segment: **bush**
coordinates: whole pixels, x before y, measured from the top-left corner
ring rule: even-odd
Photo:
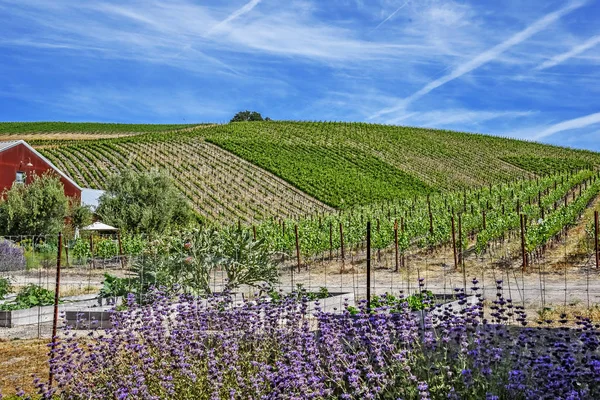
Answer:
[[[122,243],[123,251],[125,255],[140,255],[144,250],[146,243],[143,237],[138,235],[125,235],[122,239]]]
[[[11,271],[26,270],[26,260],[24,254],[24,250],[20,247],[5,239],[0,239],[0,271]]]
[[[118,246],[117,242],[111,239],[107,238],[101,238],[94,243],[94,256],[105,259],[116,257],[118,254]]]
[[[162,234],[176,227],[185,226],[191,222],[193,213],[189,204],[175,186],[169,176],[157,171],[138,173],[131,170],[125,170],[121,174],[110,176],[106,183],[106,192],[101,196],[99,205],[96,211],[105,223],[118,227],[129,234],[135,234],[142,233],[150,235]]]
[[[0,310],[16,310],[27,309],[31,307],[53,305],[54,303],[54,292],[33,284],[30,284],[19,291],[15,300],[4,304],[0,305]]]
[[[8,294],[12,292],[12,288],[10,280],[7,278],[0,277],[0,300],[3,300],[6,296]]]
[[[0,235],[12,236],[27,235],[54,235],[61,231],[64,225],[64,219],[68,212],[68,199],[65,195],[63,185],[56,175],[45,174],[40,177],[34,174],[32,182],[27,185],[13,185],[11,189],[4,192],[4,199],[0,199]]]

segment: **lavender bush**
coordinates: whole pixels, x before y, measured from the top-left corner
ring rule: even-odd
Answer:
[[[9,241],[4,239],[0,239],[0,271],[9,271],[26,270],[26,261],[23,249]]]
[[[437,315],[425,311],[411,312],[407,302],[401,307],[366,310],[363,302],[357,315],[317,312],[313,319],[308,313],[308,300],[289,297],[277,303],[261,300],[234,307],[228,295],[202,300],[186,295],[173,298],[154,290],[152,305],[139,306],[131,296],[128,311],[112,314],[114,329],[95,333],[83,340],[70,331],[56,348],[51,363],[58,385],[51,391],[41,383],[39,392],[67,399],[444,399],[582,399],[600,398],[600,360],[598,330],[586,319],[579,320],[576,328],[528,327],[523,309],[502,296],[501,280],[489,320],[484,318],[482,297],[478,294],[477,280],[473,280],[472,292],[478,296],[479,304],[469,305],[462,290],[455,291],[464,307],[458,314],[445,309]]]

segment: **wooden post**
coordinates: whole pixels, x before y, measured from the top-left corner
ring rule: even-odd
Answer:
[[[462,256],[463,258],[462,249],[462,218],[460,212],[458,215],[458,237],[459,235],[458,242],[459,242],[458,247],[459,245],[458,262],[459,264],[462,263]]]
[[[429,218],[430,226],[430,230],[429,228],[430,234],[433,234],[433,229],[432,214],[431,207],[430,196],[428,193],[427,198],[427,202]]]
[[[125,268],[124,263],[124,259],[122,243],[120,232],[121,231],[117,231],[117,236],[119,249],[119,253],[121,266],[123,269]]]
[[[297,266],[298,272],[300,272],[301,262],[300,255],[299,238],[298,231],[298,227],[296,223],[295,228],[295,238],[296,250],[297,262]]]
[[[330,220],[329,227],[329,247],[330,245],[329,252],[329,260],[331,261],[332,259],[333,240],[332,226],[332,223]]]
[[[399,272],[399,255],[398,236],[398,222],[396,219],[394,222],[394,230],[395,250],[395,272]]]
[[[486,227],[486,211],[484,210],[483,209],[482,214],[483,228],[485,231]]]
[[[404,235],[405,227],[404,217],[401,217],[400,229],[403,235]],[[403,250],[401,262],[401,266],[404,268],[406,264],[405,255]]]
[[[598,239],[599,233],[599,212],[595,210],[594,216],[594,220],[595,242],[595,252],[596,268],[598,269],[600,266],[600,260],[599,241],[599,237]]]
[[[89,238],[90,246],[90,252],[91,256],[92,268],[95,268],[94,250],[93,239],[93,234],[90,234],[90,240]]]
[[[522,268],[523,271],[526,271],[527,267],[527,258],[525,244],[525,234],[524,219],[524,215],[520,214],[521,237],[522,262],[523,263]]]
[[[54,353],[56,345],[57,337],[58,314],[58,310],[60,291],[60,278],[61,268],[62,246],[63,243],[62,238],[62,233],[59,233],[58,238],[58,245],[57,264],[56,268],[55,289],[54,307],[53,322],[51,343],[50,352],[50,359],[54,359]],[[51,363],[49,369],[49,376],[48,387],[51,388],[53,384],[54,369]]]
[[[256,228],[253,224],[252,228],[253,232],[253,239],[255,242],[257,238],[256,229]]]
[[[452,232],[452,238],[454,257],[454,265],[456,271],[458,268],[458,261],[457,254],[456,241],[455,222],[454,214],[451,218]]]
[[[341,222],[339,223],[340,241],[340,245],[341,245],[340,249],[341,261],[342,261],[341,268],[340,272],[342,273],[345,269],[345,260],[344,245],[344,241],[343,226]]]
[[[64,246],[65,248],[66,265],[68,267],[70,267],[69,255],[69,251],[68,251],[69,249],[68,244]]]
[[[371,308],[371,222],[367,220],[367,239],[366,237],[367,245],[367,312],[370,312]]]

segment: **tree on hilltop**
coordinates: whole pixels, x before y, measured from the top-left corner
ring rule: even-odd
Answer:
[[[271,119],[267,117],[263,119],[262,115],[259,113],[255,111],[251,111],[245,110],[247,111],[241,111],[236,114],[235,115],[231,120],[230,122],[256,121],[270,121]]]

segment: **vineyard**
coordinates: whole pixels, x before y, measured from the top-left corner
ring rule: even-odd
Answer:
[[[0,349],[9,361],[0,363],[0,391],[22,398],[19,393],[98,398],[138,398],[142,387],[145,398],[226,398],[294,392],[301,399],[314,384],[289,385],[301,373],[306,382],[317,382],[320,388],[311,398],[434,398],[544,398],[596,398],[600,376],[598,334],[600,294],[598,236],[600,204],[600,154],[480,135],[368,124],[272,122],[223,125],[101,128],[81,126],[68,137],[53,136],[51,125],[30,141],[43,155],[82,186],[103,189],[109,176],[122,170],[164,170],[202,218],[213,223],[153,236],[123,232],[108,234],[62,232],[57,236],[0,238],[10,262],[0,277]],[[66,329],[50,336],[51,305],[64,312]],[[24,358],[29,362],[19,373],[14,366]],[[431,370],[436,364],[449,373]]]
[[[18,140],[20,139],[32,142],[47,140],[75,141],[134,136],[146,133],[167,132],[181,132],[205,125],[195,124],[127,124],[105,123],[78,123],[56,122],[0,122],[0,140]]]
[[[189,199],[198,213],[209,220],[223,222],[240,220],[247,222],[275,217],[294,218],[319,211],[328,211],[330,208],[299,191],[284,181],[261,169],[213,145],[196,138],[185,137],[178,140],[163,141],[159,140],[143,141],[128,140],[112,141],[95,141],[89,144],[76,144],[65,146],[48,147],[41,150],[44,155],[83,186],[102,189],[107,176],[126,168],[142,171],[157,168],[168,172],[181,192]]]
[[[355,123],[272,122],[260,123],[237,123],[222,125],[158,125],[35,123],[4,123],[0,129],[7,138],[25,138],[82,186],[101,189],[108,175],[128,167],[138,170],[158,168],[168,172],[199,214],[210,220],[233,223],[238,220],[253,224],[273,217],[294,219],[329,211],[333,208],[348,209],[449,191],[472,190],[486,185],[504,183],[576,169],[591,169],[600,164],[600,155],[595,153],[488,136],[433,130]]]
[[[212,127],[201,133],[210,141],[270,171],[331,206],[339,207],[370,203],[435,190],[451,190],[477,187],[493,183],[505,182],[537,173],[543,174],[575,168],[588,168],[600,164],[600,155],[592,152],[575,150],[489,136],[427,129],[354,123],[269,122],[265,123],[238,123]]]

